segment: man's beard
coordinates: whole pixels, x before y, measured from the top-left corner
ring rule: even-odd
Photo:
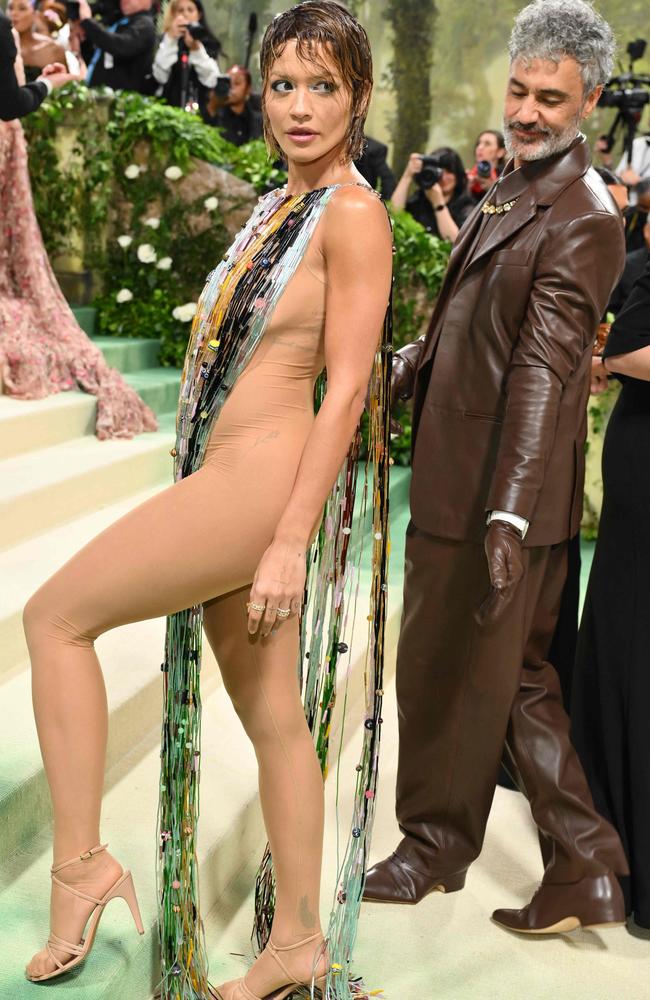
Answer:
[[[506,150],[509,156],[514,156],[524,162],[541,160],[563,151],[570,146],[578,133],[578,127],[581,120],[581,109],[572,121],[563,129],[559,131],[546,126],[525,124],[520,123],[516,118],[503,120],[503,128]],[[514,134],[514,127],[523,132],[542,134],[543,138],[528,143],[519,135]]]

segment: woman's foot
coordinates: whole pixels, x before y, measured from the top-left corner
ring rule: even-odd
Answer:
[[[285,942],[280,938],[273,938],[255,962],[244,978],[245,991],[237,987],[241,980],[228,983],[218,989],[218,995],[223,996],[224,1000],[239,1000],[250,995],[263,1000],[293,983],[309,985],[313,980],[318,981],[328,974],[329,962],[323,935],[319,932],[302,940]]]
[[[115,883],[123,872],[122,866],[105,850],[68,866],[55,874],[58,880],[83,893],[101,899]],[[54,934],[70,943],[80,943],[89,917],[96,905],[63,889],[53,882],[51,892],[50,915],[50,928]],[[26,968],[26,976],[32,980],[56,970],[57,966],[45,947],[33,956]],[[58,961],[64,964],[72,957],[70,953],[54,946],[50,946]]]

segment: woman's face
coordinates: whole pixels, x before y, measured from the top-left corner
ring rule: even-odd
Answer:
[[[496,137],[491,133],[483,133],[479,138],[476,147],[475,154],[476,162],[482,161],[489,161],[493,166],[498,163],[500,156],[500,149]]]
[[[198,23],[200,18],[199,11],[195,4],[190,0],[179,0],[176,6],[176,16],[180,16],[183,17],[184,23]]]
[[[265,87],[265,107],[274,137],[288,159],[300,163],[313,162],[342,147],[349,123],[351,110],[351,96],[326,49],[322,47],[314,53],[317,61],[311,59],[303,60],[297,54],[295,40],[290,40],[272,66]]]
[[[34,13],[31,5],[28,0],[9,0],[7,11],[13,26],[19,33],[23,33],[32,27],[34,19]]]
[[[440,186],[445,196],[452,194],[456,185],[456,175],[452,172],[446,169],[443,169],[443,174],[440,182]]]

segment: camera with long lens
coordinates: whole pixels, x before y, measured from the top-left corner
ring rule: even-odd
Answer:
[[[490,161],[484,160],[479,160],[476,165],[476,172],[478,177],[485,178],[490,178],[492,175],[492,166]]]
[[[624,149],[628,156],[628,162],[631,162],[632,146],[644,108],[650,101],[650,75],[634,74],[634,63],[644,55],[648,43],[643,39],[637,39],[628,44],[626,51],[629,57],[629,72],[609,78],[598,101],[598,106],[617,109],[617,115],[608,134],[604,137],[608,150],[613,148],[619,128],[624,134]]]
[[[426,190],[430,188],[441,181],[443,174],[443,168],[438,158],[434,156],[428,156],[426,155],[421,157],[422,165],[421,169],[418,173],[413,175],[413,179],[421,189]]]
[[[181,27],[189,33],[192,39],[203,44],[208,39],[209,35],[205,27],[199,22],[181,24]]]

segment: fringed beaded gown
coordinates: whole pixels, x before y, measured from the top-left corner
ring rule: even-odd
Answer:
[[[19,121],[0,122],[0,391],[19,399],[38,399],[64,391],[79,389],[97,397],[96,433],[99,438],[129,438],[138,433],[156,430],[157,422],[152,412],[116,370],[108,366],[100,350],[92,343],[78,324],[59,287],[49,262],[33,207],[24,135]]]
[[[321,832],[300,791],[325,769],[339,667],[349,668],[349,637],[362,541],[367,537],[373,560],[370,603],[359,616],[368,631],[361,747],[347,835],[328,934],[329,958],[328,998],[350,998],[348,981],[373,820],[381,727],[383,640],[387,604],[388,410],[391,356],[389,307],[372,379],[368,470],[358,506],[372,506],[372,518],[353,518],[359,439],[358,433],[330,495],[307,562],[307,588],[301,619],[293,616],[262,642],[249,642],[246,624],[251,581],[289,500],[315,413],[315,387],[323,370],[327,275],[322,249],[312,237],[337,185],[293,196],[277,190],[264,197],[226,255],[209,276],[195,317],[182,380],[175,449],[175,483],[115,523],[71,559],[29,602],[24,618],[35,677],[77,666],[83,679],[98,675],[93,641],[111,628],[147,618],[169,615],[162,673],[164,685],[158,855],[163,1000],[205,1000],[210,994],[198,892],[197,838],[201,735],[200,673],[202,626],[214,651],[233,704],[254,714],[244,722],[265,736],[259,787],[272,791],[282,813],[282,834],[272,861],[267,852],[257,879],[255,936],[259,947],[266,945],[280,883],[292,900],[292,912],[317,911],[318,900],[304,897],[319,884]],[[208,791],[207,809],[229,809],[218,789]],[[300,877],[295,877],[295,857],[303,858]],[[285,733],[292,733],[291,749],[285,744]]]

